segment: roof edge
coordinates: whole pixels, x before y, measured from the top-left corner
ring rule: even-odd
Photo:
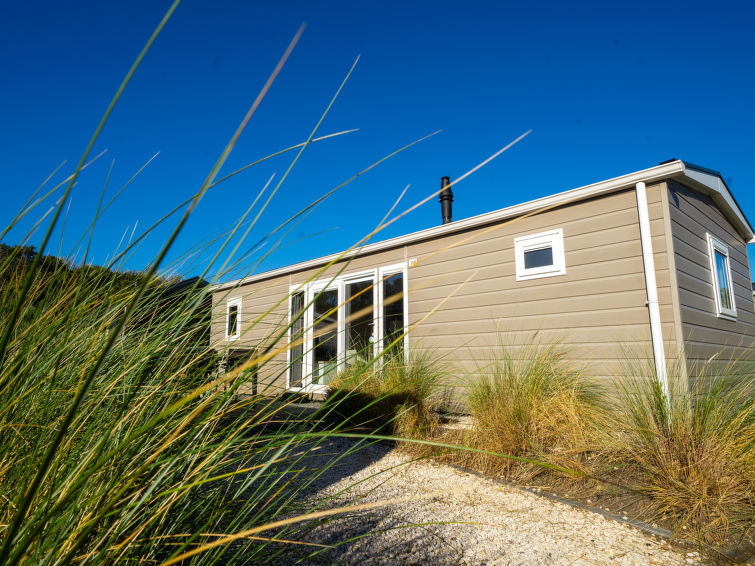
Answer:
[[[450,234],[543,209],[549,208],[632,187],[638,182],[653,182],[671,178],[683,177],[707,188],[707,191],[718,195],[718,205],[729,209],[750,242],[755,242],[755,236],[752,229],[719,175],[715,175],[716,182],[711,179],[715,176],[710,173],[680,160],[673,160],[650,168],[569,190],[490,212],[381,241],[364,245],[358,248],[316,258],[212,286],[213,292],[327,264],[333,261],[352,258],[361,255],[389,249],[443,235]]]

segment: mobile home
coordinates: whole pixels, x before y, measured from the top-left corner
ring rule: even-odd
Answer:
[[[746,356],[755,341],[755,320],[747,244],[755,241],[752,227],[719,173],[678,160],[470,218],[452,220],[450,206],[452,193],[446,182],[440,194],[444,222],[435,227],[364,246],[348,253],[326,256],[217,285],[213,291],[212,340],[217,349],[237,356],[265,352],[270,358],[256,376],[264,391],[322,392],[338,370],[355,358],[376,356],[390,343],[396,351],[431,349],[446,359],[459,385],[490,357],[501,340],[512,348],[531,342],[558,340],[574,362],[596,380],[613,380],[627,351],[647,352],[655,361],[659,377],[665,377],[665,361],[685,353],[687,364]]]

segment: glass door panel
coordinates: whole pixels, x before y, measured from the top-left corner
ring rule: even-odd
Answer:
[[[399,272],[391,275],[383,280],[383,348],[387,348],[403,334],[405,329],[404,310],[404,288],[403,273]],[[403,355],[403,340],[399,340],[393,347],[392,354]]]
[[[316,293],[313,304],[313,351],[312,384],[324,385],[332,380],[337,370],[338,356],[338,311],[334,309],[338,306],[338,289],[331,289]]]
[[[304,292],[298,292],[291,296],[291,321],[290,334],[291,338],[290,343],[290,387],[298,388],[302,386],[304,354],[304,313],[302,312],[304,308]]]
[[[344,359],[348,365],[359,361],[369,361],[374,355],[375,328],[374,321],[374,284],[372,279],[345,284],[346,303],[344,307],[345,315],[345,354]]]

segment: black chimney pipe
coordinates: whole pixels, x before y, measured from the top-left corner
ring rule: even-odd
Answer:
[[[441,203],[442,215],[442,223],[447,224],[452,222],[452,210],[453,194],[451,189],[449,177],[445,176],[441,178],[441,190],[439,194],[439,202]]]

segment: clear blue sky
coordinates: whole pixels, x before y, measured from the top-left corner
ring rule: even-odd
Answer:
[[[286,243],[257,269],[268,269],[343,249],[377,224],[406,185],[411,185],[400,207],[407,207],[438,188],[441,175],[457,177],[528,129],[534,130],[525,140],[455,188],[454,218],[463,218],[651,166],[674,156],[721,171],[750,221],[755,221],[755,171],[753,167],[755,120],[755,8],[752,2],[585,3],[575,2],[209,2],[186,0],[178,9],[131,82],[94,149],[108,152],[85,172],[73,193],[61,248],[68,253],[91,220],[112,159],[115,163],[105,197],[113,194],[153,153],[161,152],[98,223],[90,257],[100,265],[114,252],[124,232],[138,221],[137,234],[197,189],[302,21],[308,23],[302,39],[223,169],[227,172],[274,151],[306,139],[357,55],[362,59],[321,128],[322,134],[359,127],[359,131],[308,148],[247,241],[254,241],[327,190],[398,147],[441,128],[443,132],[379,166],[324,202],[289,233]],[[65,158],[64,173],[71,172],[117,86],[170,3],[163,0],[144,2],[28,2],[4,3],[0,23],[0,154],[2,158],[0,225],[5,226],[38,184]],[[272,172],[282,175],[294,154],[287,154],[248,171],[207,194],[181,236],[171,258],[222,231],[243,213]],[[384,231],[382,239],[438,224],[440,207],[435,199]],[[151,260],[168,230],[159,230],[128,258],[125,268],[141,269]],[[4,239],[16,244],[32,223],[26,221]],[[185,265],[183,275],[197,274],[199,265]],[[60,244],[59,230],[49,251],[57,254]]]

